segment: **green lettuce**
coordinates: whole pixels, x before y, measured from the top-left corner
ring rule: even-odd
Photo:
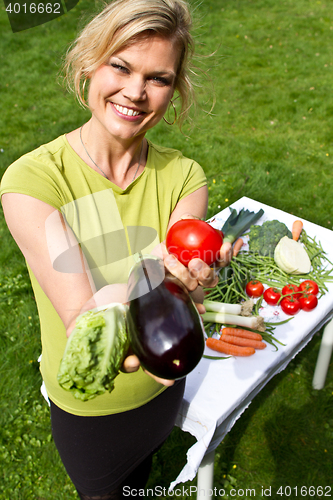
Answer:
[[[126,317],[128,306],[116,302],[104,310],[99,311],[93,310],[81,315],[77,320],[75,328],[68,339],[63,357],[61,361],[57,377],[60,386],[66,390],[71,391],[75,398],[86,401],[106,392],[111,392],[114,387],[114,380],[118,374],[129,347]]]

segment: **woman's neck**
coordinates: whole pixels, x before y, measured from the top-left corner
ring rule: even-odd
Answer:
[[[98,131],[98,127],[94,126],[90,120],[80,128],[75,130],[67,135],[68,142],[77,154],[93,169],[101,175],[107,178],[122,189],[124,189],[136,179],[142,172],[146,164],[147,152],[147,142],[143,135],[126,140],[115,138],[109,134],[104,130]]]

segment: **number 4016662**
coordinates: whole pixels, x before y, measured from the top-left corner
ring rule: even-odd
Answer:
[[[50,13],[57,14],[61,14],[61,4],[58,2],[54,4],[49,2],[45,4],[43,3],[28,3],[30,4],[25,3],[21,4],[17,2],[15,3],[9,3],[6,9],[7,13],[14,14],[45,14],[43,13],[52,14]]]
[[[299,487],[297,486],[293,487],[287,486],[280,486],[277,491],[277,495],[283,496],[290,497],[294,498],[295,496],[312,497],[332,497],[332,490],[331,486],[316,486],[318,487],[312,486],[303,486]]]

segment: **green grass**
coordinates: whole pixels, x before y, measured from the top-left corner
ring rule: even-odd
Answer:
[[[205,0],[193,3],[196,7],[198,51],[200,55],[216,53],[202,62],[215,89],[216,103],[212,113],[208,114],[212,100],[210,86],[198,89],[200,107],[194,118],[194,127],[185,126],[183,136],[177,129],[162,123],[148,134],[154,142],[178,148],[201,163],[208,177],[210,193],[209,217],[244,195],[331,229],[333,222],[332,169],[333,147],[332,141],[333,119],[332,74],[333,3],[314,0],[275,1],[271,0]],[[215,484],[216,488],[256,489],[258,499],[263,489],[271,488],[271,499],[286,498],[290,488],[305,486],[332,486],[333,438],[333,372],[329,371],[325,389],[314,392],[311,383],[320,342],[320,332],[285,370],[274,378],[253,401],[216,451]],[[37,361],[40,351],[37,311],[24,262],[1,217],[0,222],[0,350],[2,362],[1,374],[0,455],[1,465],[0,500],[69,500],[77,498],[74,489],[63,468],[52,441],[48,410],[39,392],[40,378]],[[0,84],[1,106],[0,139],[0,176],[11,162],[24,153],[78,126],[89,117],[59,83],[60,60],[78,28],[95,7],[95,2],[81,0],[76,8],[57,20],[24,32],[12,34],[4,7],[0,7]],[[155,458],[149,486],[169,487],[186,461],[186,450],[196,439],[176,428]],[[280,485],[287,494],[283,497],[277,493]],[[296,498],[295,488],[289,498]],[[240,491],[237,498],[246,498]],[[301,498],[315,498],[309,494]],[[195,480],[185,486],[196,484]]]

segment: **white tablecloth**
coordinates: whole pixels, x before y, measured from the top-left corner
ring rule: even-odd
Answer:
[[[285,346],[279,345],[277,352],[270,344],[265,349],[248,358],[233,357],[225,360],[209,360],[204,358],[187,378],[185,394],[176,425],[195,436],[198,441],[187,451],[187,463],[170,487],[172,490],[179,482],[185,482],[194,478],[204,455],[215,449],[256,395],[273,376],[285,368],[290,361],[307,343],[312,337],[333,315],[333,283],[328,285],[329,292],[321,298],[316,309],[310,313],[302,311],[286,324],[276,327],[274,334]],[[257,212],[261,207],[266,212],[257,224],[274,219],[284,222],[290,229],[296,217],[248,198],[243,197],[231,206],[239,210],[244,207]],[[329,258],[333,261],[333,232],[304,220],[304,229],[308,235],[320,241]],[[212,225],[220,229],[230,213],[229,207],[215,216]],[[213,351],[206,348],[205,354],[214,355]],[[282,313],[280,320],[288,318]]]

